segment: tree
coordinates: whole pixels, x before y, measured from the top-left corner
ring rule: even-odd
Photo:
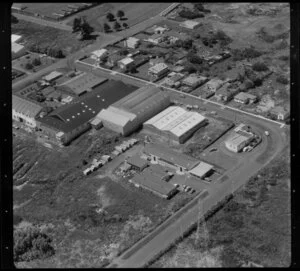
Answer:
[[[94,31],[94,28],[91,26],[90,26],[88,22],[84,19],[82,24],[81,25],[81,29],[82,39],[85,40],[83,39],[88,39],[93,31]]]
[[[104,30],[105,34],[106,33],[110,31],[111,29],[111,27],[106,23],[105,22],[103,26]]]
[[[128,24],[127,23],[123,23],[123,27],[126,28],[128,28]]]
[[[31,63],[27,62],[25,65],[25,69],[29,70],[33,69],[33,65]]]
[[[119,53],[121,56],[124,56],[128,54],[130,52],[125,48],[124,48],[120,50]]]
[[[14,232],[14,261],[18,262],[21,261],[30,261],[35,259],[44,258],[52,256],[55,252],[53,246],[51,245],[52,239],[45,233],[41,231],[35,227],[28,227],[24,229],[19,229]]]
[[[41,61],[40,58],[36,58],[32,60],[32,64],[33,66],[37,66],[41,65]]]
[[[124,11],[120,10],[117,12],[117,17],[121,18],[124,17],[125,14]]]
[[[267,71],[268,69],[267,65],[265,63],[261,62],[257,62],[253,64],[252,69],[255,71],[259,72],[263,71]]]
[[[288,84],[289,81],[288,80],[284,75],[279,75],[276,79],[277,82],[281,84],[285,84],[284,85]]]
[[[106,16],[106,18],[110,21],[111,21],[115,20],[115,16],[111,13],[109,12]]]
[[[74,17],[73,24],[72,28],[73,32],[73,33],[77,32],[81,30],[81,19],[76,17],[75,19]]]
[[[120,30],[121,26],[117,21],[116,21],[114,25],[114,29],[117,31]]]

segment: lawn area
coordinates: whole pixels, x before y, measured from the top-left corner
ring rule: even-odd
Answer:
[[[190,199],[187,195],[180,193],[170,200],[165,200],[145,190],[137,188],[124,179],[113,180],[106,176],[104,168],[86,177],[82,173],[84,159],[90,162],[96,153],[108,153],[123,139],[115,133],[103,128],[101,130],[87,133],[77,139],[69,146],[63,149],[55,148],[49,149],[27,136],[18,135],[14,137],[13,147],[15,176],[14,181],[14,215],[24,221],[16,227],[21,227],[23,223],[37,226],[46,230],[48,236],[52,237],[52,244],[55,249],[55,255],[50,258],[17,263],[17,267],[70,267],[99,267],[116,256],[116,255],[142,237],[173,213]]]
[[[100,5],[84,11],[77,14],[75,17],[80,16],[86,16],[88,22],[94,27],[95,31],[103,32],[103,25],[105,22],[109,24],[112,29],[115,22],[108,22],[106,16],[107,12],[111,12],[112,14],[116,15],[117,11],[120,10],[124,11],[125,15],[124,20],[118,20],[121,25],[125,22],[130,27],[141,22],[159,14],[162,11],[168,7],[171,3],[145,3],[139,2],[141,3],[104,3]],[[67,22],[67,24],[72,26],[74,17]]]
[[[261,265],[264,267],[288,267],[291,263],[291,227],[290,192],[290,150],[288,146],[282,153],[250,180],[243,190],[235,194],[234,198],[230,201],[219,211],[206,221],[206,227],[207,233],[206,237],[200,232],[198,242],[196,231],[192,232],[189,236],[155,262],[151,268],[182,267],[240,267],[244,264],[250,262]],[[200,230],[204,230],[203,225]]]
[[[40,54],[34,53],[30,53],[26,55],[17,59],[12,62],[12,66],[16,69],[21,69],[30,72],[36,72],[46,67],[51,65],[56,62],[56,59],[51,57],[45,56],[41,56]],[[32,64],[32,68],[31,69],[27,69],[26,66],[27,63]],[[35,63],[37,64],[35,66],[34,60],[39,61],[39,63]]]
[[[139,72],[132,74],[132,75],[139,78],[146,80],[150,80],[150,78],[148,74],[148,69],[149,71],[150,66],[149,62],[146,63],[137,68],[137,71]]]
[[[36,44],[40,47],[50,47],[54,48],[55,47],[61,49],[65,55],[68,55],[79,50],[84,47],[94,42],[94,40],[89,40],[79,41],[76,37],[77,33],[71,33],[67,31],[61,30],[55,28],[44,26],[27,21],[19,20],[18,24],[12,24],[11,31],[13,34],[17,34],[23,36],[24,40],[24,44],[29,50],[32,45]]]

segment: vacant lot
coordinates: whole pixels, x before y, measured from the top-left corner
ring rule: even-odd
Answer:
[[[79,41],[76,37],[77,34],[73,34],[67,31],[59,30],[55,28],[40,25],[26,21],[19,20],[18,24],[12,24],[11,33],[16,34],[23,36],[24,44],[29,50],[32,45],[37,45],[40,47],[46,48],[49,47],[61,49],[65,55],[67,55],[77,51],[89,44],[93,43],[94,40]]]
[[[94,27],[96,31],[100,31],[103,32],[103,24],[108,23],[112,29],[115,22],[108,22],[106,16],[107,12],[110,12],[116,16],[117,11],[120,10],[124,11],[125,15],[123,20],[121,20],[117,17],[120,24],[126,23],[129,27],[144,21],[152,17],[157,15],[171,4],[169,3],[144,3],[139,3],[105,3],[101,5],[82,12],[78,13],[75,17],[80,16],[86,16],[87,21]],[[72,25],[74,17],[73,18],[69,20],[68,25]]]
[[[290,151],[288,147],[276,158],[264,169],[259,172],[255,177],[251,178],[245,188],[236,194],[232,200],[222,209],[206,221],[206,235],[203,234],[205,229],[203,225],[198,236],[195,231],[184,240],[158,260],[152,267],[238,267],[248,262],[253,262],[261,265],[265,267],[288,267],[291,263],[291,228],[290,183]]]

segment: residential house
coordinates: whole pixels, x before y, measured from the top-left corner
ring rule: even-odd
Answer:
[[[250,94],[242,92],[238,93],[235,97],[234,95],[234,101],[237,102],[245,104],[249,103],[251,104],[257,101],[257,96]]]
[[[167,75],[169,71],[169,66],[164,63],[159,63],[149,68],[148,73],[151,78],[149,79],[152,81],[156,81],[162,78]]]
[[[129,57],[125,57],[127,58],[124,58],[118,61],[118,65],[122,70],[127,71],[131,69],[133,67],[135,67],[134,61],[135,60]]]
[[[134,37],[130,37],[124,41],[124,45],[129,48],[133,48],[134,49],[138,47],[140,43],[140,39]]]
[[[278,120],[286,120],[290,115],[290,114],[289,110],[281,106],[276,106],[270,110],[271,115],[275,116]]]

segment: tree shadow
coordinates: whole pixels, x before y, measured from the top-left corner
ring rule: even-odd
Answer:
[[[120,19],[121,21],[125,21],[129,19],[126,17],[121,17]]]
[[[97,34],[92,34],[86,39],[89,40],[96,40],[99,35]]]

